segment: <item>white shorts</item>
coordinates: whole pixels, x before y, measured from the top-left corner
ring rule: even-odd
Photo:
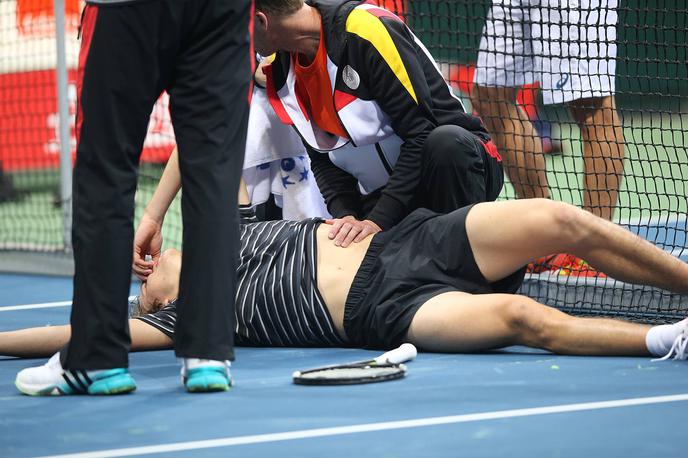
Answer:
[[[491,87],[517,87],[539,81],[542,89],[544,104],[556,104],[583,98],[611,96],[615,90],[616,47],[617,0],[494,0],[482,34],[474,81],[477,85]]]

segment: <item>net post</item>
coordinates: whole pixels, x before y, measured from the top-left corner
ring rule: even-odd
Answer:
[[[55,18],[57,58],[56,71],[56,79],[58,99],[60,163],[60,194],[63,219],[63,238],[65,251],[71,251],[72,201],[72,172],[71,149],[69,103],[68,96],[68,74],[66,58],[66,45],[65,0],[54,0],[54,14]]]

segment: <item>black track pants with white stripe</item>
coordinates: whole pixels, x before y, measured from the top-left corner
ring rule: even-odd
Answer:
[[[247,100],[251,61],[249,45],[250,0],[153,0],[107,6],[86,5],[82,26],[82,46],[79,62],[77,129],[77,152],[73,188],[73,243],[75,264],[74,299],[71,317],[72,337],[62,354],[62,366],[71,369],[101,369],[127,366],[130,341],[127,322],[127,305],[132,263],[134,200],[138,163],[152,107],[163,90],[170,94],[170,109],[179,151],[182,179],[183,255],[175,346],[178,356],[233,360],[233,342],[236,263],[238,244],[237,191],[243,161],[248,111]]]

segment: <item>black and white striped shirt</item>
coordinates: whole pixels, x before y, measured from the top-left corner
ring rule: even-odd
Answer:
[[[317,288],[316,267],[317,254],[315,232],[322,220],[311,219],[303,221],[271,221],[248,224],[241,226],[241,244],[237,280],[235,344],[246,346],[340,346],[344,343],[337,333],[324,301]],[[153,314],[137,317],[173,338],[176,319],[176,307],[174,302]]]

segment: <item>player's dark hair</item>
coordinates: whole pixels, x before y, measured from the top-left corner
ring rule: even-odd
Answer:
[[[303,4],[303,0],[255,0],[255,9],[267,14],[278,15],[289,15],[299,10]]]

